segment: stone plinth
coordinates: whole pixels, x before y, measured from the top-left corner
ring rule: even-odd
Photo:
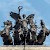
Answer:
[[[25,46],[25,49],[24,46],[0,46],[0,50],[50,50],[50,47],[42,46]]]

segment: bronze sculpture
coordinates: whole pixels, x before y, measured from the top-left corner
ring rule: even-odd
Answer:
[[[4,45],[43,45],[44,41],[45,41],[47,35],[48,36],[50,34],[50,31],[46,27],[44,23],[43,20],[40,20],[41,30],[39,31],[39,34],[37,35],[37,26],[33,20],[34,19],[34,16],[35,14],[31,14],[27,18],[26,15],[24,13],[22,17],[23,17],[23,19],[21,18],[20,12],[23,7],[21,6],[18,7],[19,13],[16,13],[11,11],[10,13],[11,18],[13,18],[16,22],[14,26],[12,26],[12,22],[8,20],[6,22],[4,22],[5,28],[2,31],[0,31],[0,35],[1,35],[1,37],[3,37],[3,42],[4,42]],[[13,30],[13,39],[14,39],[14,41],[12,40],[12,37],[11,37],[10,32],[11,32],[11,30]],[[30,28],[28,28],[28,24]],[[13,29],[14,29],[14,30]],[[13,43],[14,43],[14,44]]]

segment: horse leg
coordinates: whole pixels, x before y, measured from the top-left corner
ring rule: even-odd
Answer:
[[[15,33],[14,40],[14,45],[20,45],[19,34],[18,32],[16,35]]]

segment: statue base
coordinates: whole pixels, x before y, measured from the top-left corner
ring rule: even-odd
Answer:
[[[22,46],[18,45],[19,46],[0,46],[0,50],[50,50],[50,47],[45,46],[41,45],[43,46],[32,46],[34,45],[27,46],[26,44],[25,48],[22,44]]]

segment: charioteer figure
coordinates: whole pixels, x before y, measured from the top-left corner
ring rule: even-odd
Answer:
[[[23,40],[22,38],[23,44],[21,45],[23,45],[27,44],[26,40],[27,40],[28,28],[28,22],[26,18],[26,15],[24,13],[22,17],[23,17],[22,23],[23,27],[22,30],[23,28]]]

